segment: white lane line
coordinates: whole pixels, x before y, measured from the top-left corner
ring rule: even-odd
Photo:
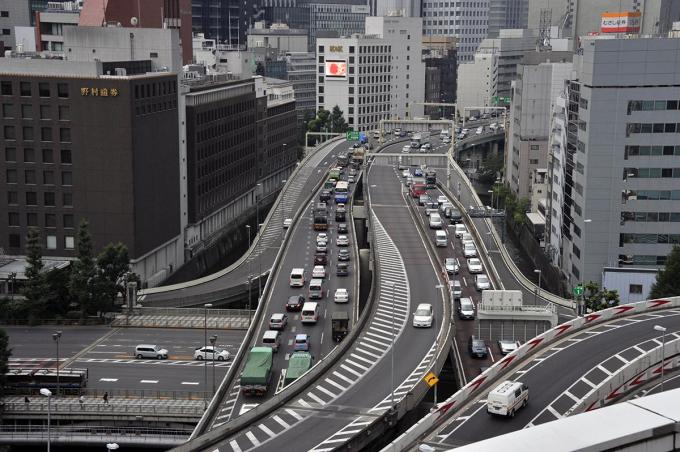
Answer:
[[[381,356],[363,349],[361,348],[356,348],[355,351],[359,353],[363,353],[364,354],[372,357],[376,359],[381,359]]]
[[[380,346],[383,347],[383,351],[384,350],[390,347],[389,346],[390,341],[386,342],[382,342],[368,337],[364,337],[363,340],[370,342],[371,342]]]
[[[342,386],[336,382],[327,378],[325,378],[325,382],[335,387],[341,391],[342,392],[344,392],[347,388]]]
[[[320,385],[317,385],[316,388],[317,389],[322,392],[324,393],[333,399],[338,396],[327,389]]]
[[[373,365],[374,363],[375,362],[368,359],[354,353],[351,353],[350,356],[354,358],[365,362],[369,364],[369,365]]]
[[[352,380],[336,371],[333,371],[333,374],[337,377],[345,381],[349,384],[352,385],[354,382],[354,380]]]
[[[235,452],[241,452],[242,450],[238,444],[236,440],[231,440],[229,444]]]
[[[355,361],[351,360],[348,357],[347,359],[346,357],[345,362],[359,368],[360,370],[361,368],[364,372],[368,370],[368,367],[367,367],[362,364],[360,364]]]
[[[247,431],[249,432],[246,432],[246,437],[251,441],[254,446],[259,446],[260,444],[260,442],[251,431]]]
[[[259,424],[258,427],[259,428],[270,437],[274,437],[276,434],[264,424]]]
[[[154,384],[158,383],[158,380],[140,380],[140,383],[149,384]]]
[[[326,402],[319,397],[314,394],[315,393],[310,392],[306,394],[308,395],[307,396],[312,399],[320,405],[322,405],[322,406],[326,404]]]
[[[289,409],[285,409],[286,412],[293,417],[299,421],[303,421],[303,417],[293,410]]]
[[[99,381],[106,382],[114,382],[118,381],[118,378],[100,378]]]
[[[360,345],[364,347],[366,347],[370,349],[375,350],[379,352],[384,353],[386,349],[385,347],[381,348],[376,347],[372,345],[365,343],[367,342],[360,341]]]
[[[340,367],[348,372],[349,372],[357,376],[357,377],[361,377],[362,375],[362,373],[358,372],[353,369],[349,367],[344,364],[341,364]]]
[[[291,426],[287,423],[277,415],[275,415],[271,418],[273,419],[285,429],[291,428],[289,427]]]
[[[311,404],[310,404],[304,400],[303,399],[299,399],[298,402],[298,404],[306,408],[311,408]]]
[[[180,383],[183,385],[199,385],[199,382],[188,382],[184,381]]]

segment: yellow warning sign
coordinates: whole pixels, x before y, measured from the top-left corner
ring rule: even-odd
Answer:
[[[427,383],[429,387],[432,387],[437,384],[439,380],[437,376],[432,372],[430,372],[422,378]]]

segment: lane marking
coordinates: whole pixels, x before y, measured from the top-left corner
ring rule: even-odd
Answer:
[[[100,378],[99,381],[106,382],[117,382],[118,380],[118,378]]]
[[[149,384],[154,384],[158,383],[158,380],[140,380],[140,383]]]

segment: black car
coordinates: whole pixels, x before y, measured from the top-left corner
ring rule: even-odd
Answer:
[[[323,265],[323,266],[327,265],[327,254],[325,253],[315,253],[314,258],[314,265]]]
[[[285,306],[287,312],[288,311],[299,311],[303,308],[302,307],[305,302],[305,298],[301,295],[290,296]]]
[[[337,209],[335,213],[335,220],[339,222],[340,221],[345,221],[346,219],[346,211],[343,209]]]
[[[340,262],[337,264],[337,268],[336,275],[339,276],[348,276],[349,274],[349,264],[346,262]]]
[[[338,223],[337,230],[338,228],[338,233],[342,234],[347,233],[348,233],[348,227],[346,223]]]
[[[348,249],[346,248],[342,248],[338,250],[338,261],[349,261],[350,259],[350,253]]]
[[[322,190],[319,196],[320,201],[327,201],[331,199],[331,194],[330,190]]]

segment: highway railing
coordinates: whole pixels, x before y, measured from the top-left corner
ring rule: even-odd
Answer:
[[[186,282],[177,284],[147,289],[138,292],[139,297],[149,294],[174,291],[179,291],[184,288],[195,286],[210,281],[217,279],[229,273],[244,263],[255,251],[259,249],[259,243],[271,220],[279,207],[283,202],[286,196],[287,191],[306,163],[322,149],[329,145],[333,145],[344,137],[335,137],[314,148],[314,152],[308,152],[295,169],[288,177],[287,181],[273,205],[263,223],[259,233],[251,243],[250,248],[235,262],[224,269],[209,275]],[[204,294],[188,297],[196,300],[182,303],[186,305],[196,304],[208,300]],[[283,236],[282,244],[286,239],[289,234],[282,232]],[[303,202],[301,208],[307,203]]]
[[[60,392],[64,398],[68,400],[68,396],[83,396],[87,399],[98,399],[102,400],[103,394],[108,393],[109,401],[117,401],[118,399],[130,401],[143,400],[149,401],[158,400],[163,402],[200,400],[202,405],[205,397],[204,391],[161,390],[139,389],[99,389],[86,387],[84,388],[67,388],[61,387]],[[42,397],[39,392],[40,388],[5,388],[4,393],[5,397],[14,396],[33,396]]]
[[[438,405],[437,409],[421,419],[382,451],[386,452],[401,451],[409,449],[421,438],[443,424],[448,419],[454,418],[460,410],[491,387],[491,385],[510,372],[522,362],[539,351],[551,346],[555,342],[569,337],[593,326],[613,320],[660,310],[675,308],[680,306],[680,297],[670,297],[663,299],[649,300],[610,308],[589,314],[558,325],[542,334],[528,341],[513,352],[505,356],[454,394],[450,398]]]
[[[51,425],[49,435],[53,444],[67,444],[71,446],[75,444],[85,444],[96,445],[97,450],[102,445],[112,441],[126,445],[131,444],[141,445],[145,444],[157,446],[161,444],[169,446],[180,443],[186,439],[190,433],[190,429],[151,428],[137,427],[78,426],[67,426]],[[46,425],[39,425],[0,425],[0,443],[7,444],[43,444],[47,443],[48,431]]]
[[[102,402],[81,404],[75,401],[70,403],[51,403],[50,409],[52,416],[65,415],[133,415],[156,416],[177,416],[184,417],[188,416],[197,418],[203,415],[203,405],[191,406],[146,403],[142,404],[131,404],[122,402],[106,404]],[[6,414],[19,415],[30,415],[38,413],[44,415],[48,410],[48,402],[28,402],[2,402],[2,412]]]
[[[178,452],[200,450],[204,450],[246,428],[253,425],[259,420],[287,404],[305,390],[328,371],[352,346],[370,317],[377,288],[377,279],[374,275],[371,279],[371,287],[367,300],[367,304],[354,327],[344,339],[327,355],[322,359],[309,371],[289,385],[284,390],[275,395],[265,402],[230,421],[222,426],[206,432],[206,416],[200,421],[204,424],[202,430],[197,427],[189,442],[178,447],[173,451]],[[219,399],[215,396],[207,410],[215,412],[219,404],[214,409],[212,405]],[[230,370],[235,372],[241,366],[234,363]],[[373,260],[374,247],[372,244],[370,251]],[[221,390],[227,380],[226,377],[219,389]],[[372,235],[369,231],[370,241],[373,245]],[[317,192],[318,188],[312,192],[312,196]],[[306,201],[303,207],[310,202]]]
[[[146,307],[135,307],[130,314],[117,314],[111,325],[115,327],[123,327],[127,326],[136,327],[177,328],[204,328],[219,329],[247,329],[252,312],[244,309],[211,309],[197,308]]]
[[[267,279],[250,326],[237,352],[234,356],[232,364],[211,401],[203,417],[199,422],[191,437],[193,439],[206,432],[210,427],[210,423],[219,410],[222,401],[225,397],[240,370],[251,343],[264,314],[266,307],[262,300],[267,300],[279,270],[280,264],[292,234],[288,233],[296,227],[303,212],[318,190],[327,179],[321,178],[320,182],[313,188],[292,217],[292,222],[283,238],[282,244],[279,248],[272,266],[274,276]],[[326,142],[313,153],[308,154],[303,161],[306,161],[318,152],[320,148],[326,145],[333,145],[338,141],[342,140],[342,137],[337,137]],[[282,201],[283,196],[279,196],[273,209]],[[292,178],[288,179],[286,186],[291,183]],[[301,164],[296,171],[303,165]],[[215,429],[220,431],[223,429]]]

